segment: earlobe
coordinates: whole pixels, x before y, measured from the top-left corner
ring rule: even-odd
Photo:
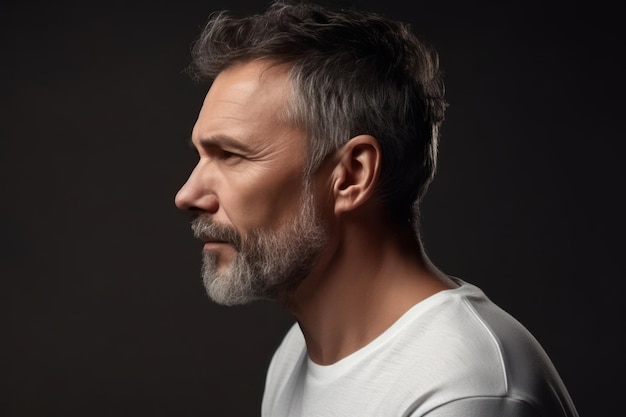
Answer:
[[[379,143],[372,135],[360,135],[351,139],[341,150],[340,159],[335,168],[335,180],[333,186],[333,191],[335,199],[335,214],[351,211],[362,205],[372,197],[378,184],[381,165],[381,153]]]

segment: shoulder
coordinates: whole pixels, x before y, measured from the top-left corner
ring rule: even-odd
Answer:
[[[512,407],[521,410],[519,415],[532,415],[531,410],[537,414],[558,415],[571,415],[573,407],[563,383],[545,351],[529,331],[518,321],[494,303],[478,288],[470,284],[460,281],[460,287],[454,290],[444,291],[434,296],[420,318],[416,316],[407,330],[407,343],[416,342],[407,351],[407,359],[413,363],[415,371],[427,369],[429,380],[434,381],[440,396],[429,405],[435,407],[445,403],[447,407],[454,407],[456,401],[463,400],[456,405],[467,406],[469,401],[479,407]],[[424,351],[430,356],[424,361]]]
[[[507,338],[495,332],[489,323],[493,316],[507,315],[504,311],[496,308],[489,312],[489,317],[485,317],[476,306],[483,305],[495,306],[477,287],[461,282],[461,287],[440,292],[417,304],[411,309],[395,324],[400,326],[393,337],[389,339],[387,353],[401,359],[402,365],[394,372],[399,372],[406,378],[405,385],[410,390],[416,389],[411,385],[420,385],[427,381],[434,389],[434,393],[450,393],[456,397],[483,395],[505,395],[508,385],[505,362],[503,356],[503,345],[509,344]],[[449,398],[442,398],[443,402]]]

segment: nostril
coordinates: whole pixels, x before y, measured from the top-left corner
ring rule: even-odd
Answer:
[[[213,214],[217,212],[219,208],[219,201],[216,194],[211,193],[206,195],[205,195],[201,202],[201,206],[198,206],[200,210]]]
[[[214,193],[209,191],[191,190],[188,187],[184,186],[175,196],[175,204],[179,209],[184,210],[201,213],[210,213],[212,214],[218,211],[219,207],[219,202],[217,197]]]

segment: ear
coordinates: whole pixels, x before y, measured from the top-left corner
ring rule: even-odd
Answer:
[[[378,141],[371,135],[360,135],[353,138],[339,150],[340,159],[333,172],[333,183],[334,207],[335,214],[351,211],[358,207],[371,198],[377,186],[380,173],[382,155]]]

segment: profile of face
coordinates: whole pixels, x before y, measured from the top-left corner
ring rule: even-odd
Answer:
[[[287,70],[280,66],[269,66],[267,62],[255,61],[230,67],[218,75],[209,90],[192,133],[192,142],[199,155],[198,163],[176,197],[177,207],[193,212],[192,228],[195,236],[204,242],[202,275],[208,294],[215,302],[226,305],[241,304],[257,299],[276,299],[293,290],[309,275],[327,242],[327,232],[317,214],[311,178],[305,178],[306,137],[303,131],[287,122],[283,117],[290,87]]]

